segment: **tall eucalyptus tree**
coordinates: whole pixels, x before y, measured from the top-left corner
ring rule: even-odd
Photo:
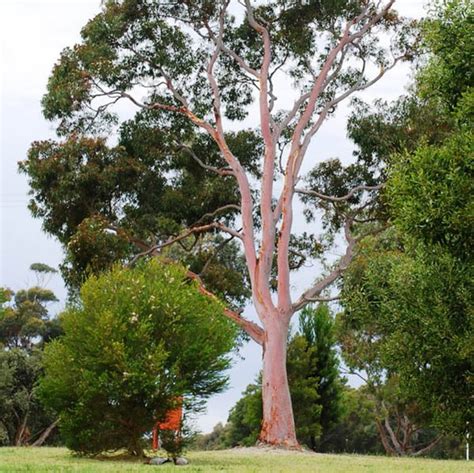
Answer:
[[[205,210],[197,221],[181,220],[182,232],[163,238],[129,238],[140,247],[140,254],[157,254],[194,234],[210,231],[227,235],[242,245],[254,305],[260,321],[259,325],[230,310],[226,311],[263,350],[263,421],[260,441],[288,447],[298,447],[285,367],[287,336],[291,316],[312,301],[324,299],[325,291],[337,281],[352,258],[356,242],[364,236],[357,228],[360,220],[372,219],[381,208],[375,203],[381,185],[379,172],[362,164],[346,168],[337,163],[315,168],[307,187],[301,187],[303,163],[313,139],[340,102],[374,84],[399,61],[411,58],[409,25],[392,8],[395,0],[313,0],[303,1],[277,0],[255,3],[250,0],[190,1],[105,0],[102,11],[82,29],[82,42],[64,50],[51,75],[43,102],[45,118],[57,121],[62,143],[33,144],[32,152],[39,165],[54,146],[57,154],[78,141],[82,146],[81,159],[87,159],[87,146],[111,131],[119,119],[114,107],[123,100],[156,122],[151,137],[165,137],[155,145],[161,151],[171,143],[211,175],[234,186],[236,201]],[[296,298],[291,293],[290,271],[310,258],[319,258],[329,246],[310,233],[298,235],[293,231],[294,202],[298,193],[315,203],[315,216],[324,220],[332,234],[341,233],[346,241],[343,257]],[[258,125],[252,133],[261,140],[258,169],[251,169],[231,139],[230,130],[246,130],[250,125],[249,113],[257,117]],[[195,142],[208,139],[213,152],[197,153]],[[126,148],[112,148],[111,160],[117,163]],[[103,232],[120,233],[123,229],[104,225]],[[163,153],[162,159],[176,160],[175,153]],[[39,216],[48,216],[47,209],[36,208]],[[152,206],[150,214],[161,211],[159,206]]]

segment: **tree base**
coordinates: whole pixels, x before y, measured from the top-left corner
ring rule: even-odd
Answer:
[[[259,448],[269,448],[277,450],[303,451],[303,449],[298,442],[282,441],[274,441],[272,442],[259,439],[255,446]]]

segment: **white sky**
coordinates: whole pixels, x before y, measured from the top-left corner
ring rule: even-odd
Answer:
[[[33,262],[42,262],[57,268],[62,259],[62,252],[58,242],[41,231],[41,222],[32,218],[26,206],[28,188],[25,176],[17,174],[17,162],[25,158],[31,141],[54,138],[54,129],[42,117],[40,103],[52,67],[64,47],[71,46],[80,39],[79,33],[82,26],[99,11],[100,0],[0,0],[0,36],[1,40],[0,61],[0,235],[0,286],[6,286],[16,290],[35,284],[35,278],[28,269]],[[239,398],[246,385],[253,381],[261,366],[261,354],[258,346],[252,342],[241,350],[241,356],[245,359],[236,358],[234,366],[230,372],[230,388],[224,393],[214,396],[209,403],[207,413],[200,416],[196,421],[197,427],[207,433],[217,422],[226,422],[229,410]],[[312,147],[323,158],[333,157],[348,158],[352,151],[352,146],[345,136],[345,113],[343,110],[323,127]],[[403,65],[388,74],[363,96],[369,100],[378,97],[393,99],[402,94],[409,79],[409,68]],[[423,15],[425,0],[396,0],[396,8],[404,16],[419,17]],[[55,276],[48,285],[64,302],[65,292],[60,276]],[[295,279],[294,284],[309,282],[307,273]],[[254,317],[250,307],[246,312],[247,316]],[[53,309],[58,312],[62,306],[62,302]],[[305,224],[301,218],[296,226]]]

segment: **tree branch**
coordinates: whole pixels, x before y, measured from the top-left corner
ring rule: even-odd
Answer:
[[[264,337],[264,330],[257,324],[244,318],[238,313],[227,308],[224,309],[224,314],[244,329],[247,334],[256,342],[261,345],[263,345]],[[198,275],[188,270],[187,273],[188,277],[198,282],[198,287],[201,293],[212,299],[217,299],[217,297],[205,288],[202,281]]]
[[[413,454],[414,457],[420,456],[426,453],[435,447],[436,445],[443,437],[443,435],[439,435],[431,442],[428,445],[414,453]]]
[[[60,419],[58,418],[48,426],[41,434],[36,441],[31,444],[32,447],[38,447],[42,445],[46,440],[57,425],[58,424]]]
[[[313,299],[321,294],[323,290],[330,286],[335,281],[340,277],[349,264],[353,257],[354,249],[357,240],[352,235],[350,228],[354,219],[350,216],[346,221],[344,227],[345,238],[348,243],[345,253],[339,261],[335,269],[329,273],[326,277],[319,281],[312,287],[304,292],[292,306],[295,312],[299,310],[309,303]]]
[[[219,175],[224,176],[230,175],[235,176],[234,171],[230,168],[218,168],[205,164],[196,154],[189,146],[182,144],[177,144],[178,148],[185,150],[192,158],[194,160],[203,168]]]
[[[151,255],[156,253],[162,249],[175,243],[186,238],[192,234],[201,233],[211,229],[216,229],[221,230],[242,240],[242,234],[224,225],[217,222],[214,222],[209,224],[194,227],[189,229],[180,235],[169,239],[163,243],[156,245],[150,247],[134,256],[128,265],[133,266],[138,259],[142,257]]]
[[[329,196],[312,190],[296,188],[294,192],[301,194],[313,196],[318,198],[322,200],[333,202],[340,202],[349,200],[355,194],[360,191],[372,191],[381,189],[383,187],[383,184],[372,186],[362,185],[357,186],[352,189],[345,195],[340,197],[334,196]]]

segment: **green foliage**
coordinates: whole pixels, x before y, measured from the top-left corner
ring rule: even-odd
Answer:
[[[48,314],[47,303],[58,301],[52,291],[39,287],[32,287],[32,288],[20,290],[14,293],[2,287],[1,292],[4,300],[2,309],[0,312],[0,343],[9,348],[20,348],[31,350],[35,345],[39,345],[58,334],[60,330],[57,319],[51,319]]]
[[[122,124],[119,144],[111,148],[104,139],[73,136],[62,142],[46,141],[33,143],[27,159],[20,163],[20,170],[28,175],[32,198],[29,207],[34,217],[41,218],[46,232],[57,237],[66,248],[66,258],[61,268],[64,279],[71,290],[77,290],[87,276],[108,269],[116,262],[129,260],[135,253],[179,234],[183,227],[209,223],[216,210],[225,207],[216,217],[221,223],[228,224],[235,218],[235,208],[225,206],[236,204],[238,194],[233,177],[222,177],[201,167],[193,156],[207,166],[219,166],[219,156],[216,145],[206,136],[196,133],[177,119],[168,124],[163,114],[148,112]],[[234,258],[222,255],[222,238],[208,231],[207,248],[200,252],[201,246],[189,241],[186,259],[200,273],[213,249],[216,254],[202,276],[203,280],[221,296],[238,305],[248,296],[244,280],[238,288],[233,283],[237,274],[241,277],[242,271],[238,264],[241,259],[232,243]],[[252,172],[256,172],[255,163],[261,152],[261,140],[254,132],[244,131],[228,134],[228,142],[233,151]],[[222,273],[219,279],[212,277],[212,272]],[[184,139],[186,133],[186,146],[175,143]]]
[[[300,441],[316,451],[325,450],[326,434],[340,417],[342,384],[339,373],[339,363],[335,348],[336,341],[332,316],[327,305],[321,304],[316,307],[307,306],[301,313],[299,317],[300,335],[296,335],[289,343],[287,366],[298,437]],[[302,352],[298,355],[298,346]]]
[[[42,407],[37,391],[37,383],[42,371],[42,350],[46,342],[58,336],[61,332],[60,321],[56,318],[51,318],[48,312],[48,303],[58,301],[51,290],[36,286],[14,292],[0,287],[0,445],[28,445],[39,441],[44,431],[55,421],[55,413]],[[54,273],[54,269],[36,262],[31,268],[37,273],[42,274]],[[56,435],[44,436],[44,441],[53,442],[57,441]]]
[[[9,350],[0,351],[0,445],[5,446],[10,445],[27,445],[36,440],[43,430],[47,428],[54,420],[54,413],[44,409],[40,402],[37,390],[37,382],[42,372],[42,351],[35,348],[29,353],[19,348],[13,348]],[[54,437],[50,436],[49,442],[54,441]]]
[[[472,331],[474,323],[472,293],[472,213],[473,146],[472,125],[472,5],[462,0],[433,2],[431,14],[422,26],[422,38],[429,54],[428,61],[420,65],[412,95],[390,106],[383,104],[376,113],[368,112],[353,120],[351,132],[359,145],[361,155],[374,160],[382,160],[388,164],[385,173],[388,178],[384,194],[387,215],[394,227],[375,238],[367,239],[359,244],[356,257],[344,277],[343,303],[344,312],[341,316],[342,341],[346,360],[353,369],[364,369],[373,384],[382,387],[385,380],[398,383],[396,401],[392,395],[390,417],[395,410],[407,410],[420,424],[431,422],[444,432],[464,433],[466,421],[470,421],[469,397],[472,390]],[[380,391],[380,396],[391,394]]]
[[[316,347],[309,344],[305,337],[301,335],[296,335],[291,340],[288,346],[287,355],[287,367],[291,398],[293,407],[297,438],[300,442],[314,449],[316,442],[316,438],[320,437],[322,428],[320,420],[322,408],[318,391],[319,376],[315,369],[314,362],[317,356]]]
[[[391,170],[387,188],[387,193],[395,225],[405,234],[409,235],[427,245],[441,246],[454,256],[466,261],[472,255],[474,228],[474,204],[472,197],[474,190],[474,137],[472,132],[467,131],[454,134],[440,146],[420,146],[414,153],[401,155]]]
[[[324,451],[337,453],[380,454],[383,452],[376,426],[374,417],[375,403],[372,397],[364,387],[356,389],[345,386],[341,394],[341,415],[339,421],[330,428],[325,434]]]
[[[421,96],[433,100],[438,100],[445,109],[452,111],[457,105],[462,96],[474,87],[474,77],[472,65],[472,59],[474,55],[474,9],[472,3],[468,0],[433,0],[431,8],[431,15],[423,24],[423,37],[426,47],[432,54],[429,63],[422,69],[417,79],[417,85]]]
[[[135,454],[142,454],[142,436],[150,430],[156,421],[162,419],[176,397],[183,396],[186,410],[198,410],[207,397],[224,389],[227,379],[222,373],[230,364],[228,353],[233,346],[236,334],[235,326],[224,316],[221,304],[202,295],[194,283],[186,279],[186,271],[181,266],[165,264],[152,258],[133,269],[125,269],[115,266],[113,270],[100,276],[88,278],[81,291],[81,305],[67,310],[62,317],[65,335],[47,346],[45,353],[45,375],[41,384],[41,393],[46,404],[55,408],[61,415],[61,433],[67,445],[73,450],[88,454],[124,448]]]
[[[243,393],[243,396],[230,411],[228,422],[230,425],[225,441],[227,445],[232,447],[237,446],[251,446],[255,445],[260,431],[263,414],[262,402],[261,379],[260,375],[255,384],[249,384]]]
[[[229,440],[229,432],[231,428],[231,424],[229,421],[225,426],[220,422],[216,424],[211,432],[207,434],[196,434],[191,444],[191,448],[194,450],[217,450],[226,448],[230,445]]]
[[[33,263],[30,267],[31,270],[40,273],[47,273],[52,274],[57,273],[57,270],[46,264],[42,263]]]
[[[432,413],[436,423],[444,429],[463,432],[470,415],[468,404],[469,393],[472,389],[472,380],[469,374],[472,369],[472,282],[467,269],[443,249],[417,247],[414,253],[408,253],[397,248],[400,243],[389,237],[366,242],[346,274],[344,281],[343,302],[345,310],[341,318],[343,322],[343,347],[346,360],[353,368],[366,370],[379,385],[385,369],[399,374],[402,389],[408,398],[416,399],[423,409]]]

